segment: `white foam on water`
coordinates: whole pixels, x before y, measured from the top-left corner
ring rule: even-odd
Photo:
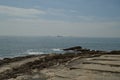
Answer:
[[[54,48],[50,49],[42,49],[38,50],[30,49],[25,52],[25,54],[32,55],[36,55],[49,53],[61,53],[63,50],[59,48]]]
[[[34,51],[33,49],[29,49],[28,51],[27,49],[27,54],[32,55],[44,54],[46,53],[39,51]]]
[[[51,50],[55,51],[59,52],[60,51],[64,51],[58,48],[54,48]]]
[[[29,55],[33,55],[42,54],[46,54],[43,52],[28,52]]]

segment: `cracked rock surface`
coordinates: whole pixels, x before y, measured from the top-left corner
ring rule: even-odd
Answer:
[[[116,52],[110,52],[112,53],[105,52],[107,53],[99,52],[95,52],[91,51],[91,52],[80,53],[76,54],[75,53],[59,54],[48,54],[32,56],[22,57],[15,58],[11,59],[7,58],[0,61],[0,80],[120,80],[120,51]]]

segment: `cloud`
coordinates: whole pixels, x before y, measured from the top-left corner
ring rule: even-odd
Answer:
[[[48,14],[58,16],[69,17],[73,15],[71,14],[76,14],[78,11],[72,9],[68,9],[67,11],[67,9],[57,8],[48,8],[46,11]]]
[[[38,15],[47,15],[52,16],[50,15],[55,16],[68,16],[67,10],[63,9],[50,8],[42,10],[41,10],[38,8],[22,8],[10,6],[0,5],[0,14],[5,14],[9,16],[22,17],[34,17]],[[69,13],[71,11],[70,9]]]
[[[46,19],[50,18],[51,20],[58,19],[58,20],[61,19],[64,21],[66,20],[69,21],[73,21],[71,20],[75,21],[73,20],[77,21],[75,20],[82,21],[94,21],[98,20],[98,18],[94,16],[80,16],[78,13],[77,15],[78,11],[72,9],[66,10],[67,9],[50,8],[42,10],[39,8],[34,8],[36,7],[32,8],[22,8],[10,6],[0,5],[0,14],[4,14],[5,15],[3,18],[7,18],[5,16],[11,16],[13,16],[10,18],[15,18],[20,17],[24,18],[28,17],[26,18],[30,17],[28,18],[34,18],[32,17],[37,18],[41,18],[45,19],[46,17]]]
[[[56,8],[49,8],[42,10],[39,8],[33,7],[35,8],[23,8],[12,6],[0,5],[0,14],[4,14],[6,16],[13,16],[10,18],[15,17],[23,17],[24,18],[28,17],[32,18],[30,17],[40,18],[41,14],[42,16],[42,18],[46,18],[46,16],[51,17],[51,15],[53,20],[54,18],[58,17],[58,19],[62,17],[65,18],[63,17],[67,18],[65,17],[70,17],[71,15],[69,14],[74,13],[75,13],[75,10],[68,10],[62,9],[58,8],[60,9]],[[40,7],[39,5],[38,7]]]
[[[80,20],[87,21],[92,21],[96,19],[98,17],[92,16],[77,16]]]
[[[66,16],[66,10],[64,9],[60,9],[52,8],[48,8],[46,11],[48,14],[56,16]]]
[[[70,12],[75,13],[79,11],[71,9]]]
[[[35,16],[41,14],[45,14],[46,12],[45,11],[32,8],[19,8],[10,6],[6,6],[0,5],[0,12],[1,14],[5,14],[9,16],[14,16],[23,17],[27,17],[30,16],[28,17],[32,16],[30,17]]]

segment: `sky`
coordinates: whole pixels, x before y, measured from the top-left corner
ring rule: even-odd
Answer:
[[[55,36],[60,35],[64,36],[83,37],[116,37],[120,38],[120,0],[0,0],[0,36]]]

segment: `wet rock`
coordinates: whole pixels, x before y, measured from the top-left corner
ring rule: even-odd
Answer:
[[[110,54],[120,54],[120,51],[112,51],[110,52],[108,53]]]
[[[74,46],[76,47],[72,47],[63,49],[65,51],[71,50],[76,51],[78,51],[82,49],[82,47],[80,46]]]
[[[71,52],[74,53],[78,53],[89,52],[91,50],[89,49],[84,48],[84,49],[80,46],[74,46],[76,47],[72,47],[63,49],[65,51]]]

